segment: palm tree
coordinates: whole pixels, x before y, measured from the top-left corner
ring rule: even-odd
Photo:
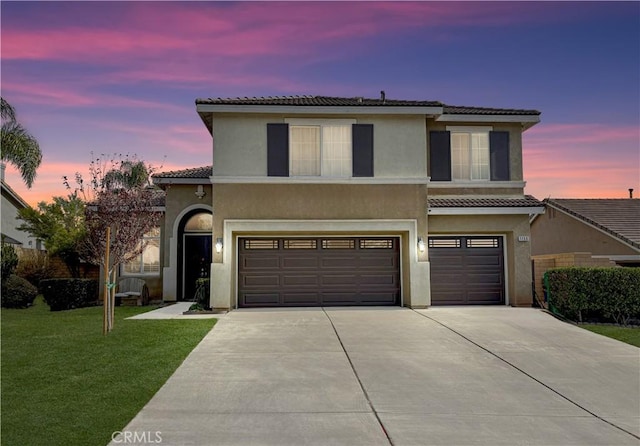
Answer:
[[[131,160],[128,159],[121,162],[118,168],[112,169],[105,174],[103,181],[104,186],[108,189],[128,189],[143,188],[149,185],[149,170],[143,161]]]
[[[0,160],[3,162],[9,162],[18,168],[22,177],[28,188],[30,189],[36,176],[36,171],[40,164],[42,159],[42,154],[37,140],[17,121],[15,109],[4,98],[0,98],[1,102],[1,108],[0,112],[2,121],[0,148]]]

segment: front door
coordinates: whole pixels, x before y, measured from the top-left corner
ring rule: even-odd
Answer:
[[[212,259],[212,235],[194,234],[185,233],[184,236],[184,252],[183,275],[183,291],[182,296],[183,300],[189,301],[194,299],[198,279],[203,278],[209,278],[210,266]]]

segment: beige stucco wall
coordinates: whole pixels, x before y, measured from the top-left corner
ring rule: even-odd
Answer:
[[[442,234],[463,235],[482,234],[503,235],[506,249],[505,264],[506,288],[508,304],[514,306],[531,306],[532,300],[531,285],[532,281],[531,268],[530,243],[517,241],[519,236],[530,236],[528,215],[462,215],[448,216],[438,215],[429,217],[429,236]]]
[[[2,233],[22,243],[21,247],[27,249],[35,249],[38,247],[38,243],[36,239],[32,237],[26,232],[17,230],[17,227],[23,223],[22,221],[17,219],[19,213],[14,201],[5,196],[4,189],[1,198],[0,211]]]
[[[321,120],[326,119],[345,119],[345,116],[334,116],[330,115],[320,116],[258,115],[244,116],[216,114],[213,120],[214,149],[213,161],[215,168],[214,176],[219,177],[267,176],[267,123],[285,123],[288,118]],[[359,116],[347,117],[360,124],[374,124],[374,175],[378,178],[409,178],[426,176],[426,133],[423,115],[411,115],[399,117],[389,116],[367,115]],[[215,147],[224,147],[224,150],[216,150]]]
[[[308,234],[319,235],[391,235],[400,237],[402,246],[401,266],[403,281],[402,295],[405,306],[426,307],[430,302],[427,253],[418,253],[415,248],[418,236],[425,236],[427,232],[426,203],[426,188],[425,184],[393,185],[298,184],[215,184],[213,188],[214,198],[214,238],[223,237],[225,247],[222,253],[214,253],[212,292],[215,308],[231,308],[235,306],[236,265],[237,261],[235,250],[237,237],[267,234],[285,236]]]
[[[532,255],[578,252],[589,252],[595,255],[640,255],[640,250],[636,249],[617,240],[613,237],[559,210],[548,207],[545,214],[538,216],[531,225],[532,241]]]

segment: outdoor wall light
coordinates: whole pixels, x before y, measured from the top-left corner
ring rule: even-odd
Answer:
[[[418,248],[420,252],[424,252],[425,250],[425,243],[422,237],[418,237]]]
[[[221,238],[217,238],[216,241],[215,248],[217,253],[219,253],[222,251],[223,245],[223,239]]]

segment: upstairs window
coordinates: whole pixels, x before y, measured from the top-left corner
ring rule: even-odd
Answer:
[[[459,130],[451,130],[451,176],[453,181],[460,180],[489,180],[489,130],[473,129],[463,129]]]
[[[448,127],[446,131],[430,131],[429,136],[429,154],[430,176],[432,181],[509,181],[511,177],[510,172],[510,154],[509,132],[505,131],[492,131],[491,127]]]
[[[336,178],[367,177],[373,176],[373,124],[355,124],[355,120],[341,119],[327,119],[323,120],[305,119],[288,119],[287,123],[267,124],[267,145],[268,151],[267,170],[269,176],[314,177]]]
[[[293,120],[289,127],[290,133],[290,176],[318,176],[343,178],[352,176],[352,146],[351,123],[347,123],[327,121],[312,125],[304,123],[300,124]]]

